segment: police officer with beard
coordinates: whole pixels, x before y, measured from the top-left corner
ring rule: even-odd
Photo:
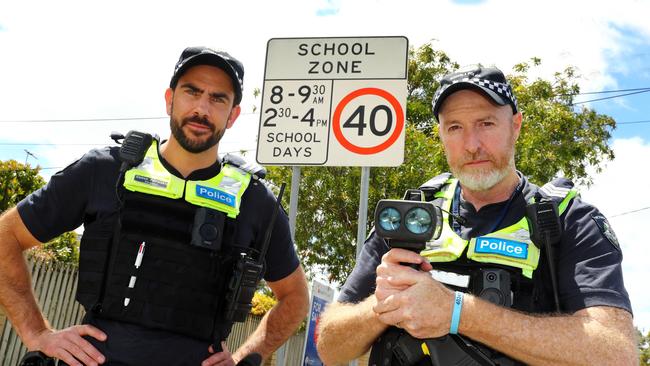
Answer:
[[[515,144],[522,126],[522,116],[511,88],[502,72],[495,68],[477,66],[443,76],[433,102],[433,111],[439,123],[439,132],[451,172],[431,179],[420,187],[427,199],[443,209],[441,237],[428,243],[420,253],[392,247],[374,231],[366,242],[353,271],[343,287],[338,301],[329,306],[320,320],[319,354],[326,364],[339,364],[360,356],[372,347],[372,355],[384,353],[385,358],[369,360],[372,365],[395,364],[397,353],[385,355],[384,348],[395,353],[398,346],[385,340],[394,331],[406,333],[418,348],[400,351],[402,356],[419,352],[429,360],[418,365],[458,364],[462,363],[435,363],[442,359],[463,360],[463,365],[503,365],[522,364],[573,365],[638,365],[631,306],[623,281],[621,267],[622,254],[617,239],[603,215],[594,207],[580,200],[571,182],[565,179],[557,179],[541,187],[534,185],[514,167]],[[526,218],[526,207],[533,202],[555,202],[563,235],[554,246],[554,255],[548,258],[545,246],[532,242],[532,232]],[[444,354],[453,350],[467,355]],[[420,271],[404,265],[415,264]]]
[[[30,195],[0,218],[0,300],[12,324],[28,349],[41,351],[70,365],[233,365],[253,352],[267,357],[293,333],[306,314],[308,305],[307,283],[293,246],[287,218],[270,189],[256,175],[258,171],[218,157],[219,140],[239,117],[244,71],[241,63],[227,53],[204,47],[189,47],[182,52],[165,95],[166,109],[170,119],[171,134],[166,142],[142,133],[128,134],[123,146],[131,144],[142,149],[141,155],[130,161],[134,152],[114,147],[93,150],[51,178],[47,185]],[[52,329],[38,307],[22,252],[81,225],[85,228],[80,247],[79,285],[76,298],[87,310],[83,324],[60,330]],[[247,268],[241,257],[261,255],[264,277],[279,301],[244,344],[231,355],[224,342],[232,324],[221,317],[229,281],[239,264]],[[267,231],[271,235],[266,256],[254,250],[261,248]],[[274,227],[268,227],[275,210],[276,216]]]

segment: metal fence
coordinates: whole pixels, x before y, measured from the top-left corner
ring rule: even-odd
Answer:
[[[74,299],[77,283],[77,269],[73,266],[30,258],[27,262],[31,273],[33,288],[41,308],[52,326],[56,328],[64,328],[79,322],[83,316],[83,309]],[[0,365],[12,366],[16,365],[26,350],[8,320],[4,322],[0,338]]]
[[[61,329],[75,324],[79,324],[84,314],[83,308],[74,299],[76,290],[78,273],[75,266],[50,262],[32,258],[28,258],[27,263],[31,274],[33,287],[41,309],[54,328]],[[0,309],[0,366],[15,366],[26,351],[24,346],[8,321]],[[244,323],[236,323],[227,341],[229,349],[234,350],[238,348],[256,328],[262,317],[250,315]],[[286,342],[285,347],[286,366],[299,366],[304,339],[304,331],[294,335]],[[276,365],[275,355],[266,361],[265,365]]]

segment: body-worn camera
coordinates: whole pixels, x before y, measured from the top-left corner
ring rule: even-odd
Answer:
[[[191,245],[208,249],[215,251],[220,251],[223,237],[225,214],[219,211],[204,207],[201,207],[196,210],[192,230],[192,234]]]
[[[404,200],[380,200],[376,206],[374,218],[375,222],[375,230],[378,236],[388,240],[390,247],[408,249],[419,253],[424,249],[427,241],[438,238],[442,230],[442,212],[440,208],[429,202],[424,201],[424,196],[421,190],[407,190]]]
[[[485,269],[481,269],[480,274],[473,285],[473,290],[472,292],[481,298],[494,304],[511,308],[513,299],[511,289],[511,282],[510,273],[505,269],[487,268]]]

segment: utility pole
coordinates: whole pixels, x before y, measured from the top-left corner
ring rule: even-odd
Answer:
[[[39,159],[32,153],[26,149],[23,150],[26,152],[25,165],[27,165],[27,163],[29,156],[33,156],[32,157],[37,160]]]

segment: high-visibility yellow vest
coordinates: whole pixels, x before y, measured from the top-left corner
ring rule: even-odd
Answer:
[[[420,254],[431,262],[449,262],[458,260],[467,248],[467,258],[476,262],[500,264],[521,269],[523,275],[528,278],[532,278],[533,273],[539,264],[540,250],[530,239],[530,228],[525,216],[514,224],[491,233],[467,240],[460,237],[451,227],[449,217],[450,208],[458,180],[454,178],[449,178],[446,183],[446,189],[437,192],[434,197],[443,199],[442,207],[443,211],[443,229],[439,238],[426,243],[426,247]],[[555,198],[560,194],[564,196],[558,207],[560,215],[565,211],[569,203],[578,193],[575,189],[569,188],[554,187],[550,182],[541,189],[553,190]]]
[[[228,164],[224,164],[219,174],[207,180],[199,181],[185,180],[170,173],[165,167],[160,160],[158,149],[158,142],[155,138],[146,153],[142,163],[126,172],[123,187],[130,191],[176,199],[183,198],[188,202],[192,204],[217,210],[225,213],[228,217],[236,218],[239,213],[242,197],[251,180],[251,174]]]

